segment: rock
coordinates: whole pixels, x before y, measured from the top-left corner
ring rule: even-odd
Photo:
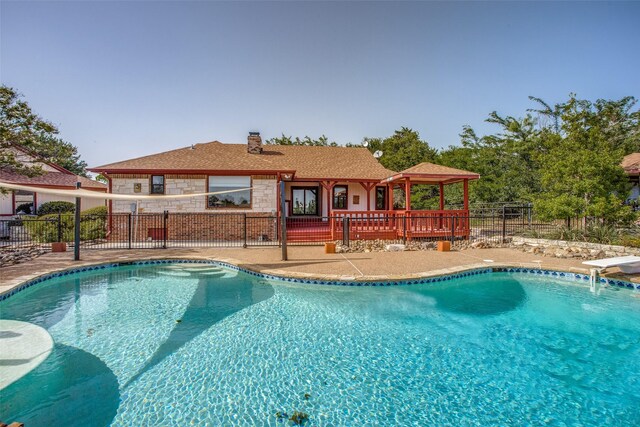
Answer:
[[[406,248],[407,247],[403,244],[389,244],[385,246],[385,251],[392,252],[400,252],[405,250]]]
[[[46,252],[43,248],[38,245],[30,245],[28,246],[17,246],[3,247],[0,251],[0,267],[3,267],[28,261],[41,255]]]

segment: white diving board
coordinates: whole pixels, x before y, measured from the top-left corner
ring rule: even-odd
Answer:
[[[609,267],[618,267],[623,273],[627,274],[640,273],[640,256],[622,256],[590,261],[584,261],[583,264],[591,266],[590,273],[590,288],[591,292],[599,294],[600,292],[600,283],[599,274]],[[634,283],[634,291],[640,289],[636,283]]]
[[[640,256],[623,256],[621,257],[615,257],[583,262],[584,265],[588,265],[602,270],[612,267],[618,267],[622,272],[627,274],[638,273],[640,272]]]

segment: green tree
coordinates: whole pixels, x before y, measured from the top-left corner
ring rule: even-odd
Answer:
[[[624,155],[637,148],[640,125],[638,113],[631,110],[636,101],[632,98],[625,98],[619,101],[600,100],[593,102],[577,99],[573,94],[568,101],[560,105],[560,133],[544,132],[542,138],[546,149],[541,156],[540,171],[542,190],[536,200],[537,209],[542,216],[550,219],[588,216],[598,218],[607,223],[627,222],[633,218],[629,208],[622,204],[629,190],[628,180],[620,164]]]
[[[390,170],[401,171],[420,163],[425,162],[433,162],[436,158],[437,150],[429,146],[428,142],[421,140],[418,132],[403,126],[400,130],[396,130],[393,135],[383,139],[379,138],[364,138],[363,143],[366,143],[368,149],[373,153],[377,151],[382,151],[382,156],[378,159],[382,165]]]
[[[421,140],[418,132],[406,127],[403,127],[387,138],[375,138],[365,137],[359,147],[364,146],[372,153],[381,152],[379,160],[382,165],[388,169],[398,172],[424,162],[435,162],[437,155],[437,150],[430,147],[427,141]],[[412,187],[411,204],[413,209],[427,209],[436,208],[438,204],[438,190],[436,186],[428,185],[416,185]],[[398,194],[397,199],[404,201],[404,195]],[[356,146],[349,143],[348,146]]]
[[[470,198],[472,202],[502,202],[527,201],[540,191],[538,155],[542,149],[539,129],[536,128],[536,121],[530,114],[521,119],[510,116],[504,117],[493,111],[486,121],[498,125],[501,129],[495,134],[479,137],[471,127],[465,125],[461,134],[461,146],[453,146],[439,153],[438,162],[451,167],[472,171],[481,174],[481,179],[470,185]]]
[[[76,147],[56,136],[59,132],[55,125],[43,119],[33,112],[27,103],[13,88],[4,85],[0,87],[0,167],[10,168],[19,173],[27,175],[36,175],[42,173],[41,169],[33,164],[25,164],[17,160],[12,152],[6,149],[13,143],[20,145],[30,150],[45,160],[59,165],[77,174],[86,176],[86,163],[81,160]]]
[[[324,135],[323,135],[316,139],[312,139],[311,137],[307,136],[303,138],[287,136],[283,134],[279,137],[272,138],[266,141],[266,145],[281,145],[304,146],[339,146],[335,141],[331,141]]]

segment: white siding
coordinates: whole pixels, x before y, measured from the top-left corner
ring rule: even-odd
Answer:
[[[8,194],[0,194],[0,215],[9,215],[13,214],[13,201],[11,193],[6,193]]]
[[[367,209],[367,193],[363,186],[357,182],[339,182],[335,185],[346,185],[348,188],[348,207],[347,211],[356,211],[375,210],[375,186],[370,193],[370,204]],[[327,192],[318,182],[287,182],[285,186],[286,198],[289,204],[292,195],[291,188],[294,187],[320,187],[319,201],[323,217],[328,215],[327,196]],[[353,204],[354,199],[353,196],[359,196],[359,204]],[[332,204],[332,190],[329,196],[329,203]],[[338,212],[345,210],[334,210]]]

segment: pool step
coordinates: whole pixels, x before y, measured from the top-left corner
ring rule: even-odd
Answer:
[[[161,275],[167,276],[178,277],[190,277],[191,273],[184,271],[166,271],[158,270],[157,273]]]
[[[227,273],[224,271],[216,271],[214,272],[207,272],[199,273],[198,276],[215,277],[221,277],[225,275]]]

